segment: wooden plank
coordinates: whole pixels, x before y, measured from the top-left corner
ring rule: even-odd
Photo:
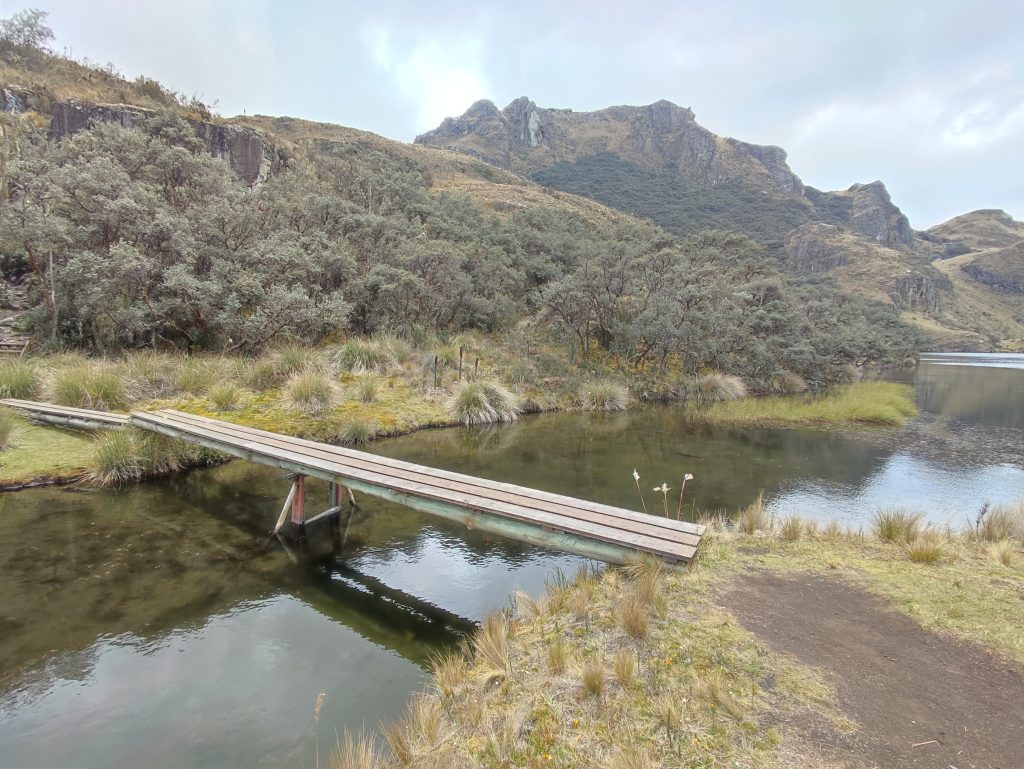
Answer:
[[[82,417],[98,422],[108,422],[112,424],[126,424],[129,419],[128,415],[73,407],[57,406],[59,405],[10,398],[0,400],[0,404],[30,412]]]
[[[379,496],[390,496],[380,492],[392,492],[408,499],[421,499],[500,517],[551,530],[585,539],[594,539],[600,542],[656,554],[670,559],[689,560],[695,552],[695,546],[626,532],[564,516],[533,510],[464,493],[446,491],[437,487],[345,466],[335,461],[325,460],[288,450],[270,447],[257,442],[240,442],[235,437],[197,426],[175,424],[174,420],[156,414],[136,413],[133,418],[139,426],[176,437],[191,436],[195,441],[240,457],[331,480],[337,477],[347,479],[346,485]]]
[[[300,445],[297,439],[292,440],[285,436],[271,434],[265,438],[259,435],[259,442],[277,448],[300,450],[303,454],[328,460],[343,462],[345,466],[376,472],[440,487],[447,490],[460,491],[493,500],[515,504],[525,507],[568,516],[625,531],[697,546],[700,536],[657,526],[654,522],[664,520],[655,516],[628,518],[608,515],[545,500],[524,492],[530,491],[519,486],[514,493],[492,488],[486,480],[457,474],[449,474],[456,479],[448,480],[439,477],[433,468],[412,465],[416,470],[399,469],[375,461],[376,455],[360,452],[345,451],[341,453],[330,450],[338,447],[304,441]],[[252,431],[236,424],[201,418],[195,419],[181,412],[155,412],[166,415],[177,422],[204,426],[245,441]]]
[[[672,546],[680,544],[697,545],[700,541],[691,535],[679,534],[668,536],[663,530],[645,531],[619,527],[615,524],[583,518],[568,511],[557,509],[551,512],[569,518],[575,522],[581,521],[617,530],[619,536],[638,534],[660,540]],[[445,496],[460,490],[451,488],[452,484],[429,477],[430,468],[421,467],[420,470],[427,472],[407,479],[422,485],[435,487],[436,493]],[[373,466],[358,468],[349,463],[342,465],[335,465],[339,473],[351,474],[366,471],[377,473],[388,478],[398,477],[394,471]],[[235,442],[241,441],[237,434],[233,434],[232,425],[214,420],[208,420],[211,424],[206,428],[197,429],[209,429]],[[472,488],[466,492],[481,501],[490,502],[509,503],[528,510],[536,510],[533,504],[523,505],[512,500],[490,497]],[[305,449],[297,453],[305,457],[325,460],[334,463],[336,459],[311,449]],[[286,446],[272,446],[269,442],[260,440],[257,445],[272,449],[291,450]],[[180,422],[185,420],[176,420],[171,416],[170,422]]]
[[[566,533],[547,530],[533,524],[523,524],[516,521],[448,504],[439,503],[413,495],[394,491],[374,485],[352,480],[347,483],[352,489],[393,501],[411,508],[457,522],[471,528],[536,545],[620,565],[637,552],[635,548],[607,543]],[[305,464],[292,462],[287,459],[252,455],[236,446],[212,440],[200,439],[179,430],[153,422],[144,427],[170,437],[188,440],[242,458],[297,473],[301,472],[330,481],[339,479],[330,473],[315,469]],[[689,557],[661,556],[671,562],[685,562]]]
[[[228,425],[253,436],[287,441],[295,445],[328,450],[337,456],[370,461],[396,469],[419,471],[427,470],[436,477],[504,491],[588,511],[600,513],[695,535],[699,538],[704,533],[705,527],[701,525],[648,514],[516,485],[418,465],[365,452],[270,432],[173,410],[162,410],[154,413],[165,414],[174,418],[186,419],[194,423],[207,426]]]

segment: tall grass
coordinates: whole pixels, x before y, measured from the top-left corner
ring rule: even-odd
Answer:
[[[904,544],[904,549],[911,561],[918,563],[935,563],[945,554],[946,539],[941,533],[933,529],[927,529],[914,540]]]
[[[365,374],[359,378],[357,389],[359,400],[365,403],[374,403],[378,398],[381,387],[381,381],[379,377],[373,374]]]
[[[190,465],[198,464],[209,458],[208,452],[200,447],[152,433],[129,428],[104,431],[94,439],[93,451],[86,474],[87,480],[105,486],[121,486],[137,482],[146,477],[176,472]]]
[[[980,517],[976,530],[976,534],[981,540],[989,542],[997,542],[1003,540],[1015,540],[1024,545],[1024,499],[1013,504],[995,506],[987,509]]]
[[[918,513],[912,513],[900,508],[884,508],[877,511],[871,520],[871,529],[874,536],[885,542],[906,544],[915,542],[920,535],[922,514]]]
[[[612,412],[625,410],[628,406],[630,401],[629,389],[623,384],[610,380],[598,380],[585,384],[578,393],[578,403],[583,410]]]
[[[242,390],[234,384],[229,382],[226,382],[213,386],[208,392],[207,397],[217,412],[228,412],[238,410],[242,405],[244,398],[244,394]]]
[[[329,354],[330,359],[339,370],[347,371],[357,374],[370,372],[384,374],[397,364],[397,359],[392,349],[385,341],[365,338],[352,338],[339,347],[332,350]]]
[[[336,388],[330,377],[323,373],[312,369],[306,369],[294,374],[286,385],[285,399],[288,406],[293,409],[311,415],[318,415],[333,408],[337,401],[337,393]]]
[[[747,394],[747,389],[741,379],[735,376],[714,372],[696,376],[682,383],[679,389],[682,397],[700,403],[715,403],[745,398]]]
[[[21,414],[12,409],[0,406],[0,452],[9,448],[14,444],[18,432],[25,423],[24,419]]]
[[[516,421],[521,411],[521,402],[517,396],[497,381],[491,380],[469,380],[465,379],[453,385],[446,404],[448,411],[454,419],[466,425],[485,424]]]
[[[118,372],[109,365],[85,361],[80,361],[54,371],[50,385],[50,395],[55,403],[65,406],[107,411],[123,410],[129,405],[129,398],[124,381]]]
[[[220,380],[220,374],[209,361],[201,358],[185,357],[178,364],[174,379],[176,390],[181,393],[197,396],[203,395]]]
[[[40,382],[35,367],[27,362],[18,360],[8,360],[0,362],[0,397],[32,400],[38,392]]]
[[[375,435],[377,428],[375,424],[365,419],[358,417],[353,417],[346,422],[341,428],[339,437],[343,443],[351,445],[360,445],[366,443]]]
[[[761,491],[756,499],[739,513],[736,522],[739,529],[743,534],[751,535],[760,530],[765,530],[768,526],[768,519],[763,491]]]
[[[245,386],[257,392],[262,392],[282,384],[287,379],[287,374],[279,363],[278,359],[271,357],[264,357],[253,360],[240,362],[236,370],[236,375]]]
[[[886,382],[860,382],[853,384],[840,386],[820,395],[792,396],[771,396],[746,399],[729,403],[718,403],[692,416],[696,419],[713,422],[752,424],[771,423],[823,424],[844,422],[889,425],[901,425],[917,414],[912,388],[908,385]]]

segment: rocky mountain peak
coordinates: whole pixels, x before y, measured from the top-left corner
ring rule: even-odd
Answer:
[[[915,242],[914,232],[908,219],[897,206],[893,204],[889,193],[882,181],[876,181],[864,184],[854,184],[844,192],[832,194],[850,198],[851,208],[848,225],[851,230],[887,247],[898,249],[912,248]]]

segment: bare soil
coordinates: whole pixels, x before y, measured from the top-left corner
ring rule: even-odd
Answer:
[[[889,607],[886,600],[835,578],[804,574],[781,576],[759,572],[744,576],[720,597],[721,603],[747,628],[775,650],[820,670],[836,691],[838,708],[861,727],[847,734],[816,718],[797,724],[779,724],[787,731],[794,730],[818,754],[844,766],[895,769],[1024,769],[1024,670],[979,646],[930,631]]]

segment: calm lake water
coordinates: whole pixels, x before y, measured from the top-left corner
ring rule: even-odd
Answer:
[[[504,606],[514,588],[537,592],[556,570],[571,573],[587,561],[473,532],[382,501],[365,497],[345,559],[298,567],[267,535],[288,487],[279,472],[237,462],[124,491],[37,489],[0,497],[0,767],[313,767],[316,739],[324,752],[344,729],[371,727],[396,714],[425,679],[424,664],[431,654],[456,643],[489,610]],[[631,472],[637,467],[650,509],[660,502],[649,489],[665,480],[675,488],[686,471],[696,476],[687,486],[686,509],[735,511],[764,490],[773,511],[861,524],[881,505],[898,505],[922,511],[933,521],[961,524],[985,502],[1008,502],[1024,496],[1024,355],[949,355],[925,355],[919,366],[890,376],[916,385],[922,417],[906,428],[821,430],[717,429],[693,427],[676,408],[650,408],[616,416],[549,414],[497,429],[426,431],[372,446],[381,454],[638,509]],[[319,692],[327,694],[318,724],[311,716]]]

